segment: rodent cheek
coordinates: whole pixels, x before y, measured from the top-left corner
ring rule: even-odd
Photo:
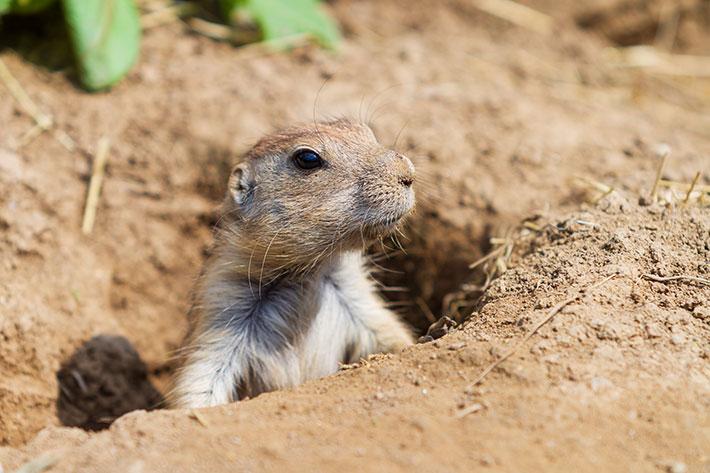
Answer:
[[[287,215],[287,208],[282,202],[278,200],[274,200],[271,204],[269,209],[269,213],[274,221],[279,221],[285,219]]]

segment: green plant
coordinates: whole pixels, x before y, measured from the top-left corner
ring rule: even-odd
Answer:
[[[134,0],[57,0],[61,3],[65,23],[77,65],[79,79],[85,88],[92,91],[106,89],[120,80],[130,69],[138,57],[141,35],[140,16]],[[326,48],[335,48],[339,42],[340,36],[337,26],[321,8],[319,0],[220,0],[220,5],[227,20],[233,27],[238,28],[242,19],[257,27],[262,40],[266,41],[293,36],[309,36]],[[18,14],[27,15],[37,13],[51,6],[56,0],[0,0],[0,16],[6,14]]]
[[[72,43],[82,83],[88,90],[99,90],[114,84],[128,72],[138,57],[141,33],[138,13],[132,0],[62,0],[66,23]]]
[[[116,83],[130,70],[138,55],[140,39],[140,29],[139,16],[133,0],[61,0],[64,16],[64,20],[71,42],[79,72],[79,79],[85,88],[92,91],[104,89]],[[0,14],[18,14],[27,15],[41,12],[51,6],[56,0],[0,0]]]
[[[304,34],[310,35],[322,45],[332,49],[339,45],[340,35],[337,27],[330,17],[320,8],[319,0],[221,0],[222,12],[229,22],[236,23],[239,18],[246,18],[256,24],[260,29],[263,41],[270,41],[279,38]]]

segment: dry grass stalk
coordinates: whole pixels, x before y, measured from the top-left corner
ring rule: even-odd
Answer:
[[[209,423],[199,411],[200,410],[192,409],[189,414],[189,416],[195,420],[201,425],[204,427],[209,427]]]
[[[456,418],[461,418],[465,417],[470,414],[477,412],[483,409],[483,405],[479,403],[475,403],[467,407],[462,408],[457,411],[455,415]]]
[[[689,275],[681,275],[666,277],[659,276],[651,274],[643,274],[642,278],[657,282],[685,281],[696,282],[703,285],[710,286],[710,280],[701,277]]]
[[[547,313],[522,339],[499,358],[484,369],[474,381],[470,383],[468,388],[472,388],[479,383],[493,370],[518,351],[532,336],[536,334],[539,329],[546,324],[566,306],[576,301],[592,290],[601,286],[616,276],[615,274],[605,278],[594,284],[580,290],[574,295],[563,300],[551,308]]]
[[[187,22],[192,31],[215,40],[224,41],[231,41],[233,36],[233,30],[228,26],[211,22],[197,18],[190,18]]]
[[[36,137],[45,131],[50,130],[55,124],[53,118],[49,115],[43,112],[29,96],[16,78],[12,74],[2,59],[0,59],[0,78],[6,86],[13,97],[24,111],[34,120],[35,126],[26,132],[19,140],[18,147],[22,147]],[[74,141],[63,130],[55,130],[54,137],[69,151],[73,151],[75,147]]]
[[[476,302],[472,298],[473,293],[479,295],[477,302],[493,281],[507,270],[516,243],[516,239],[519,234],[518,229],[509,231],[505,237],[494,237],[490,239],[490,243],[496,247],[489,253],[473,263],[468,268],[475,269],[482,266],[481,271],[484,276],[484,281],[480,284],[464,284],[459,291],[447,295],[444,299],[443,304],[445,312],[450,312],[455,320],[461,324],[468,314],[462,315],[461,311],[465,308],[468,312]]]
[[[108,152],[110,144],[108,138],[103,137],[98,142],[96,155],[93,162],[92,173],[89,186],[82,224],[82,232],[87,235],[91,233],[94,225],[100,192],[105,170],[105,166],[108,158]]]
[[[654,41],[655,46],[660,49],[667,51],[671,51],[675,45],[681,13],[681,9],[679,5],[675,5],[674,2],[668,2],[661,5],[659,24]]]
[[[697,183],[699,180],[701,175],[701,171],[698,171],[694,177],[683,201],[684,204],[688,204],[688,203]]]
[[[552,17],[526,6],[511,0],[476,0],[473,5],[485,12],[514,24],[542,34],[548,34],[552,33],[554,25],[554,21]]]
[[[592,179],[586,176],[578,175],[573,176],[575,180],[582,184],[590,187],[601,193],[608,193],[614,190],[614,188],[603,183]]]
[[[688,188],[688,184],[684,182],[680,182],[662,179],[661,178],[659,185],[662,187],[664,187],[676,189],[683,190]],[[694,190],[701,193],[706,193],[704,194],[710,193],[710,186],[706,185],[699,185],[695,184]]]
[[[427,319],[429,323],[435,323],[438,319],[436,318],[431,310],[422,297],[416,297],[415,301],[422,311]]]
[[[503,252],[504,248],[502,246],[493,250],[473,263],[469,264],[469,269],[474,269],[493,258],[497,257]]]
[[[525,221],[522,225],[524,229],[525,228],[531,230],[535,232],[540,232],[544,229],[538,225],[534,223],[529,221]]]
[[[142,15],[140,21],[142,29],[145,30],[171,23],[179,20],[183,17],[195,14],[199,9],[197,4],[192,2],[183,2],[185,3],[171,4],[165,4],[161,7]]]
[[[42,112],[39,108],[22,87],[15,77],[11,73],[2,59],[0,59],[0,77],[12,95],[24,111],[33,118],[37,126],[45,130],[49,129],[53,125],[53,121],[52,117]]]
[[[695,77],[710,77],[710,57],[664,53],[651,46],[633,46],[622,48],[610,48],[610,60],[621,67],[641,69],[653,74],[672,76]]]
[[[264,41],[258,41],[258,37],[254,31],[248,30],[233,29],[227,26],[207,21],[197,18],[191,18],[186,22],[194,32],[219,41],[227,41],[239,46],[238,51],[239,57],[242,59],[250,57],[261,57],[281,51],[305,46],[309,44],[313,43],[313,36],[306,33],[301,33],[293,35],[276,38]]]
[[[586,187],[590,188],[599,193],[595,198],[589,199],[589,203],[596,205],[600,201],[604,198],[608,196],[615,191],[615,188],[598,181],[592,179],[588,177],[579,175],[575,175],[574,178],[578,183]]]
[[[670,153],[670,147],[667,145],[662,145],[657,148],[656,154],[662,159],[657,170],[656,177],[652,189],[651,194],[651,198],[653,202],[657,201],[658,190],[660,185],[661,177],[665,169]]]

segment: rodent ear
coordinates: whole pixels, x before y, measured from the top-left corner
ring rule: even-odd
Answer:
[[[250,175],[249,171],[245,163],[243,163],[238,165],[233,169],[228,182],[228,190],[235,203],[241,206],[245,203],[252,187]]]

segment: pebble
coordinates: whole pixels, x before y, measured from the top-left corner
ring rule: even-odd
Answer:
[[[594,377],[591,381],[591,387],[594,392],[598,392],[603,389],[613,386],[610,380],[606,378],[602,377]]]
[[[645,328],[646,333],[649,338],[657,338],[662,336],[663,335],[663,331],[658,324],[647,324]]]
[[[666,467],[666,471],[669,473],[686,473],[687,471],[687,467],[684,463],[676,461],[674,461],[669,463]]]
[[[699,319],[704,320],[710,320],[710,307],[704,306],[696,306],[692,312],[692,316]]]

